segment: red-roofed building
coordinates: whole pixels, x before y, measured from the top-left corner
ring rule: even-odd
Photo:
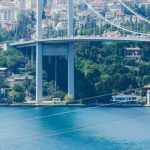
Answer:
[[[134,58],[138,60],[140,60],[141,56],[142,56],[142,52],[141,48],[137,47],[133,48],[133,47],[129,48],[124,48],[124,56],[130,58]]]
[[[144,89],[149,90],[150,90],[150,84],[147,85],[146,86],[145,84]]]

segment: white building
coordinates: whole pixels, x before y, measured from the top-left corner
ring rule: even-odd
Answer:
[[[147,93],[147,105],[150,106],[150,90],[148,90]]]
[[[16,26],[17,22],[17,17],[19,13],[19,11],[11,8],[2,8],[4,9],[0,9],[0,22],[1,26],[8,29],[9,30],[10,30]]]
[[[36,8],[36,0],[15,0],[15,2],[16,6],[20,9],[28,10],[32,10]]]
[[[18,19],[18,16],[20,12],[28,10],[34,10],[36,7],[36,0],[13,0],[15,1],[9,0],[1,0],[0,3],[0,24],[2,27],[8,29],[6,30],[10,30],[16,27]]]
[[[12,1],[1,1],[0,4],[0,25],[5,28],[9,30],[10,30],[16,26],[17,22],[18,14],[19,14],[19,10],[17,6],[15,1],[11,2]]]
[[[2,50],[6,51],[8,48],[8,44],[6,43],[0,43],[0,50]]]
[[[36,8],[36,0],[25,0],[25,6],[26,10],[32,10]]]
[[[127,95],[125,94],[119,94],[117,95],[112,97],[112,101],[115,102],[138,102],[142,99],[141,96],[138,96],[134,94]]]

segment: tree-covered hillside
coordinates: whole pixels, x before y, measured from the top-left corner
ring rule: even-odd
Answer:
[[[116,42],[89,42],[85,43],[74,43],[75,57],[75,98],[79,99],[98,95],[102,95],[114,92],[130,90],[141,87],[145,85],[150,83],[150,60],[149,45],[142,43]],[[58,57],[57,60],[58,67],[57,70],[57,91],[55,91],[55,63],[55,59],[53,56],[51,59],[51,63],[48,63],[48,58],[44,57],[43,60],[43,92],[44,96],[49,97],[59,97],[64,98],[65,94],[67,94],[67,61],[66,57]],[[22,85],[26,89],[28,89],[28,91],[33,98],[35,97],[35,66],[32,70],[31,68],[30,61],[30,55],[31,54],[27,55],[24,50],[22,51],[14,49],[9,49],[6,51],[0,51],[0,67],[7,67],[11,73],[18,73],[18,68],[25,68],[26,72],[24,73],[27,75],[32,75],[34,78],[34,80],[30,81],[27,78]],[[142,52],[141,61],[137,61],[133,58],[126,58],[123,51],[125,47],[138,47],[142,48]],[[106,96],[96,100],[103,101],[109,101],[111,98],[111,96]],[[138,91],[140,95],[143,94],[142,91]],[[2,77],[3,82],[4,77]]]
[[[98,95],[102,95],[114,92],[129,90],[137,88],[142,87],[150,82],[150,45],[146,43],[142,43],[118,42],[108,42],[94,42],[78,43],[74,43],[75,57],[75,99],[79,99]],[[67,61],[66,57],[60,57],[57,59],[58,63],[57,82],[57,87],[55,90],[55,67],[55,59],[53,56],[49,64],[48,58],[44,57],[43,60],[43,95],[46,97],[59,97],[64,98],[65,94],[67,94]],[[18,50],[9,48],[7,51],[0,50],[0,67],[7,67],[11,75],[13,73],[18,73],[18,68],[25,68],[26,74],[33,76],[34,77],[33,81],[26,79],[23,84],[24,90],[28,91],[30,96],[35,99],[35,64],[31,70],[30,55],[30,49],[26,54],[26,50]],[[34,28],[35,22],[34,15],[31,11],[27,16],[20,14],[17,29],[10,31],[0,28],[0,42],[9,42],[15,39],[19,40],[27,36],[27,32],[26,28],[29,24],[32,30]],[[132,58],[126,58],[124,55],[124,47],[140,47],[142,51],[141,61],[137,61]],[[103,101],[108,101],[111,99],[111,95],[107,97],[103,97],[96,100]],[[17,96],[16,95],[15,90],[19,88],[13,87],[13,95]],[[0,80],[4,82],[4,76],[0,76]],[[139,94],[143,94],[143,92],[138,90]],[[86,30],[83,32],[91,32],[90,30]],[[34,30],[31,32],[35,32]]]
[[[79,99],[80,98],[97,95],[101,95],[113,92],[115,92],[133,89],[140,87],[142,87],[146,84],[150,83],[150,51],[149,53],[150,48],[143,43],[113,42],[92,42],[90,43],[81,43],[76,44],[75,49],[75,65],[77,70],[76,73],[77,73],[76,80],[76,95]],[[135,59],[130,58],[125,58],[124,55],[123,51],[125,47],[134,47],[137,46],[141,47],[142,51],[142,57],[140,62],[136,62]],[[106,100],[106,97],[103,99]],[[110,97],[108,97],[109,101]]]

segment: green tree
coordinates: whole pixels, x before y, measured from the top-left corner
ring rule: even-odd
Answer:
[[[11,96],[13,101],[16,102],[24,102],[25,100],[25,90],[23,86],[19,84],[15,84],[12,88]]]
[[[5,76],[2,74],[0,74],[0,89],[4,87],[6,83],[5,82]]]
[[[4,53],[4,54],[6,58],[8,70],[9,69],[12,71],[18,70],[17,69],[25,66],[25,59],[22,53],[19,51],[15,49],[9,49],[5,52]]]
[[[67,95],[69,94],[65,95],[64,100],[67,102],[73,101],[74,99],[75,98],[71,95]]]

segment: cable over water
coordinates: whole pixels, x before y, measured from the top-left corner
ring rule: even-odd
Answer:
[[[75,112],[79,111],[93,108],[101,106],[102,107],[117,104],[115,103],[110,103],[108,104],[104,104],[90,107],[82,108],[72,111],[67,111],[59,113],[51,114],[42,116],[27,118],[29,119],[16,120],[17,124],[18,123],[31,120],[37,120],[35,119],[50,117],[55,116],[62,115]],[[132,90],[127,90],[123,91],[117,92],[105,94],[104,95],[100,95],[92,97],[84,98],[85,99],[74,100],[76,101],[80,101],[81,103],[83,102],[87,102],[85,101],[94,99],[108,96],[117,94],[125,92],[128,92]],[[16,113],[27,112],[31,110],[37,109],[37,107],[34,107],[34,108],[23,110],[12,112],[14,114]],[[45,105],[47,106],[42,106],[38,107],[38,110],[43,108],[50,107],[49,105]],[[6,119],[6,122],[0,123],[0,125],[3,124],[7,124],[8,119],[7,121]],[[131,89],[134,90],[138,90],[143,88],[137,88],[135,89]],[[124,103],[122,102],[117,102],[120,103]],[[131,101],[127,101],[125,102],[129,102]]]
[[[104,123],[99,122],[99,121],[95,123],[90,126],[82,127],[70,128],[59,130],[55,132],[51,132],[47,134],[41,135],[37,135],[29,137],[30,136],[20,136],[11,138],[11,140],[18,139],[18,140],[25,139],[32,140],[46,137],[50,137],[57,136],[63,134],[70,133],[78,131],[85,130],[95,127],[98,127],[96,126],[100,127],[104,125],[120,124],[123,123],[134,120],[138,120],[146,118],[149,118],[150,116],[150,115],[148,115],[144,116],[132,117],[128,119],[117,120],[113,120],[106,122],[102,122]],[[3,138],[5,137],[0,137],[0,139],[7,140],[9,139]]]
[[[101,107],[111,106],[117,104],[121,104],[133,101],[134,100],[126,100],[126,101],[114,103],[115,102],[108,104],[103,104],[91,107],[76,109],[78,110],[67,111],[58,113],[45,115],[41,116],[33,117],[26,119],[19,120],[14,122],[17,123],[22,123],[27,121],[28,122],[33,121],[31,120],[36,120],[42,118],[54,117],[62,115],[64,115],[76,112],[89,110],[92,109],[96,108]],[[70,127],[68,131],[68,129],[64,129],[60,131],[58,132],[60,133],[51,133],[50,136],[52,136],[66,133],[75,131],[80,130],[82,130],[81,126],[80,128],[71,128],[70,130]],[[121,93],[119,92],[115,93],[111,93],[99,96],[91,97],[91,99],[98,98],[114,94]],[[16,126],[9,126],[9,127],[11,130],[16,128]],[[86,99],[82,99],[82,101],[85,100],[89,100],[89,98],[84,98]],[[8,124],[8,122],[4,122],[4,124]],[[133,89],[135,90],[140,89],[142,88],[136,88],[138,89]],[[134,102],[138,102],[136,99]],[[0,137],[0,139],[3,139],[3,137]],[[130,90],[125,90],[128,91]],[[3,133],[2,131],[1,133]],[[7,129],[8,131],[8,128]]]
[[[126,100],[126,101],[114,103],[100,105],[92,106],[94,107],[81,108],[76,110],[63,112],[53,114],[45,115],[37,117],[32,117],[30,118],[17,121],[15,121],[15,123],[19,123],[26,122],[27,120],[27,122],[35,120],[42,118],[44,118],[53,117],[54,115],[54,117],[62,115],[64,115],[76,112],[88,110],[100,107],[103,107],[112,106],[116,104],[121,104],[131,102],[140,102],[136,100]],[[16,128],[16,126],[11,127],[10,125],[9,127],[11,130]],[[2,130],[1,133],[4,133],[2,131],[6,132],[4,131],[6,130]],[[3,138],[1,137],[0,137],[1,140]],[[8,131],[8,128],[7,129]]]

